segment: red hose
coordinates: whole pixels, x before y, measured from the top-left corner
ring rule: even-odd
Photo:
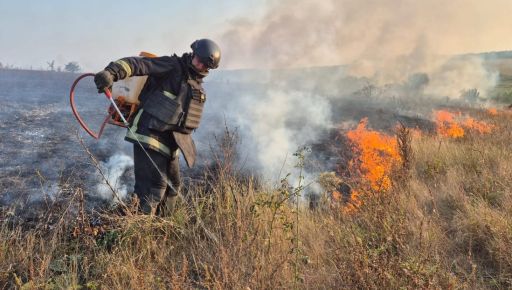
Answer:
[[[90,129],[80,116],[76,108],[74,100],[74,92],[75,88],[79,81],[86,77],[90,76],[94,76],[95,74],[90,73],[86,73],[78,77],[74,82],[71,87],[70,92],[70,103],[72,111],[82,128],[92,137],[96,139],[100,138],[103,132],[105,126],[108,121],[111,117],[112,116],[108,115],[107,116],[103,122],[98,133],[96,133]],[[105,94],[110,100],[111,96],[111,92],[107,89],[105,89]]]

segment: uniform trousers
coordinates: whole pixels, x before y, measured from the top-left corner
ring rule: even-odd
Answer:
[[[139,144],[134,144],[134,168],[135,182],[134,191],[138,198],[141,211],[147,214],[153,213],[158,214],[166,207],[165,203],[173,203],[181,187],[181,180],[180,176],[178,150],[177,146],[171,149],[172,156],[170,157],[149,148],[145,148],[146,154]],[[150,157],[154,161],[155,165],[151,162]]]

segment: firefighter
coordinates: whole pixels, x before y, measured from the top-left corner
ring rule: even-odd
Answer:
[[[94,80],[100,94],[107,88],[111,88],[113,82],[132,76],[149,76],[139,96],[140,104],[125,138],[126,141],[133,143],[135,184],[134,192],[139,201],[139,209],[146,214],[160,214],[165,211],[172,211],[181,186],[179,167],[179,151],[183,154],[186,163],[190,167],[194,166],[196,155],[196,148],[191,133],[199,126],[206,97],[202,84],[203,80],[208,74],[210,69],[218,68],[221,56],[220,47],[210,39],[200,39],[191,44],[192,53],[185,53],[181,56],[174,55],[153,58],[143,57],[126,57],[110,63],[106,68],[96,74]]]

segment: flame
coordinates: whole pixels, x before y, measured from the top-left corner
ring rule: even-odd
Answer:
[[[436,112],[435,113],[435,119],[437,127],[437,132],[441,135],[446,137],[459,138],[464,136],[464,129],[460,126],[458,124],[455,120],[455,115],[447,111],[441,110]]]
[[[495,108],[489,108],[488,110],[487,108],[487,113],[492,116],[497,116],[498,114],[498,110]]]
[[[340,202],[342,199],[342,193],[340,193],[340,192],[336,190],[332,192],[331,196],[333,201],[338,202]]]
[[[463,126],[467,128],[472,129],[482,134],[490,133],[492,130],[494,126],[488,124],[482,121],[478,121],[470,117],[467,118],[467,119],[462,122]]]
[[[434,113],[437,127],[437,132],[441,135],[446,137],[457,138],[463,137],[465,133],[464,127],[466,129],[475,131],[481,134],[487,134],[492,132],[494,126],[490,125],[483,121],[478,121],[473,118],[469,117],[461,117],[462,113],[459,112],[455,114],[444,110],[441,110]]]
[[[417,128],[411,128],[409,129],[411,133],[413,138],[418,138],[422,136],[423,135],[423,131],[422,133],[421,129]]]
[[[391,181],[390,174],[393,167],[401,160],[397,150],[397,141],[393,137],[382,134],[378,132],[365,129],[369,120],[365,117],[359,124],[356,129],[350,131],[346,134],[348,138],[354,145],[353,149],[357,156],[350,161],[349,165],[351,169],[361,173],[364,178],[368,181],[372,190],[388,190],[391,186]]]
[[[342,209],[344,213],[349,213],[347,214],[354,213],[362,204],[362,202],[359,196],[361,195],[360,192],[356,191],[357,190],[352,190],[350,199],[349,201],[343,209]]]

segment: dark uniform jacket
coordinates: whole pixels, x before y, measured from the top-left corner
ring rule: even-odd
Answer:
[[[190,135],[192,131],[198,127],[202,112],[202,108],[206,98],[204,91],[201,85],[203,76],[198,75],[189,69],[192,54],[185,54],[180,57],[175,55],[152,58],[144,57],[127,57],[111,63],[105,68],[113,74],[115,81],[128,77],[148,75],[147,80],[139,96],[140,104],[125,139],[130,142],[135,143],[141,142],[144,147],[157,151],[167,156],[174,158],[178,154],[176,146],[181,150],[189,167],[194,165],[196,154],[195,145]],[[180,107],[176,110],[177,103]],[[177,113],[168,114],[172,111]]]

